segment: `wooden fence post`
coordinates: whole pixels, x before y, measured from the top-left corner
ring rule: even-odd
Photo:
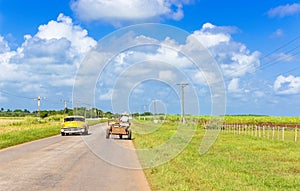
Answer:
[[[284,132],[285,134],[284,129],[286,128],[282,127],[282,139],[284,142],[285,136],[285,135]]]
[[[250,125],[248,124],[246,125],[247,129],[247,135],[250,135]]]
[[[234,123],[234,134],[236,134],[236,125]]]
[[[256,126],[255,136],[258,137],[258,136],[259,132],[258,134],[259,126]]]
[[[298,127],[296,125],[295,130],[295,134],[294,141],[297,142],[297,135]]]
[[[275,137],[275,127],[273,125],[272,130],[272,138],[274,141]]]

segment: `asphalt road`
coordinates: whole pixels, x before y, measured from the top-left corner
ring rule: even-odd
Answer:
[[[120,140],[113,136],[109,139],[105,139],[105,124],[90,127],[90,135],[82,136],[56,136],[20,145],[6,149],[0,151],[0,191],[19,190],[28,190],[32,191],[37,190],[61,190],[66,191],[70,190],[75,191],[82,190],[86,191],[95,190],[99,191],[103,190],[108,191],[128,190],[133,191],[135,190],[142,191],[150,190],[147,182],[138,162],[137,157],[134,151],[132,141],[128,140]]]

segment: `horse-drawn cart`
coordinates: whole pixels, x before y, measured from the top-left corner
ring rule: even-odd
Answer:
[[[119,138],[122,139],[124,135],[127,136],[128,139],[131,139],[132,135],[132,133],[130,127],[129,117],[124,115],[121,118],[115,121],[110,121],[108,122],[108,126],[109,126],[106,131],[106,136],[107,140],[110,136],[111,135],[119,135]]]

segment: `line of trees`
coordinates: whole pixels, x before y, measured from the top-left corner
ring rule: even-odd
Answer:
[[[34,113],[29,111],[30,110],[24,109],[25,110],[18,109],[12,110],[8,109],[6,110],[3,108],[1,108],[0,111],[0,117],[17,117],[32,116],[34,115]]]
[[[6,109],[2,108],[0,110],[0,117],[17,117],[34,116],[38,116],[38,115],[42,118],[43,118],[55,115],[67,115],[65,116],[78,115],[84,116],[87,118],[111,118],[115,115],[114,114],[108,111],[109,112],[103,112],[102,110],[95,108],[88,109],[84,108],[77,108],[71,109],[67,108],[64,110],[41,110],[38,114],[38,111],[32,111],[32,112],[26,109],[22,110],[23,109],[17,109],[13,110],[9,109],[5,110]]]

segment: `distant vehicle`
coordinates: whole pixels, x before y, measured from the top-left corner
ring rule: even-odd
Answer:
[[[120,118],[114,121],[108,121],[108,124],[109,128],[107,128],[106,132],[106,136],[107,140],[110,136],[111,135],[119,135],[119,137],[121,140],[124,135],[130,140],[132,137],[132,133],[130,128],[130,124],[129,117],[128,115],[122,115]]]
[[[61,127],[61,135],[63,136],[69,134],[82,134],[87,135],[88,133],[89,126],[88,125],[86,122],[85,118],[82,116],[67,116],[69,117],[65,117]]]

